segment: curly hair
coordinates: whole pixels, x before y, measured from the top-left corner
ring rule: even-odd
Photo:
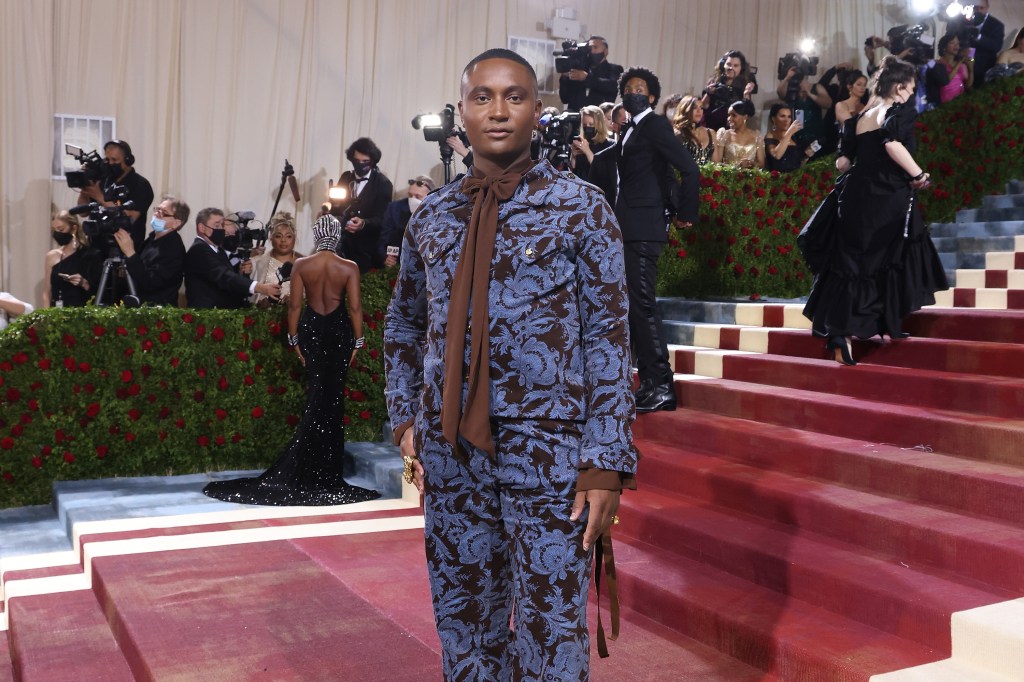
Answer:
[[[618,89],[620,97],[624,95],[626,85],[632,78],[639,78],[646,83],[649,94],[655,97],[651,107],[656,106],[661,94],[661,88],[659,79],[653,72],[644,67],[629,67],[620,77],[618,83]]]
[[[350,163],[354,163],[354,153],[358,152],[369,157],[374,167],[378,164],[382,156],[381,151],[371,138],[367,137],[361,137],[352,142],[345,152],[345,156]]]

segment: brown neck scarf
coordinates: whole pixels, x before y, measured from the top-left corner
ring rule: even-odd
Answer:
[[[455,272],[449,308],[446,334],[445,375],[442,396],[441,420],[443,436],[457,448],[459,435],[475,446],[494,457],[495,451],[490,423],[489,366],[489,326],[488,293],[491,265],[498,226],[499,202],[508,200],[518,187],[524,174],[534,163],[528,159],[496,177],[480,177],[475,172],[463,179],[462,190],[469,198],[473,208],[462,252]],[[464,410],[461,403],[466,334],[470,319],[470,304],[472,304],[472,326],[470,332],[470,360],[467,374],[468,392]]]

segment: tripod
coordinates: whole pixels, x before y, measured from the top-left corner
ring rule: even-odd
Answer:
[[[95,299],[95,305],[99,306],[116,304],[119,300],[116,279],[110,279],[111,272],[117,277],[116,270],[124,265],[125,259],[121,256],[111,256],[104,260],[102,267],[102,272]],[[127,307],[138,307],[140,303],[135,284],[130,274],[125,269],[124,274],[130,294],[124,297],[123,303]],[[104,295],[109,292],[111,296],[109,303],[104,303]]]
[[[440,156],[444,169],[444,184],[447,185],[451,180],[451,170],[454,151],[444,138],[439,142]]]

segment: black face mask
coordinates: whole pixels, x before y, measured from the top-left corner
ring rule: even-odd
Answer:
[[[69,244],[73,239],[73,234],[64,232],[52,231],[52,238],[58,245],[63,246]]]
[[[364,176],[368,174],[373,167],[373,163],[369,161],[364,162],[354,162],[353,165],[356,174],[360,176]]]
[[[603,53],[591,53],[590,58],[591,64],[595,66],[599,64],[604,60],[606,55]]]
[[[584,126],[582,130],[584,138],[588,141],[592,141],[596,136],[596,127],[590,126]]]
[[[117,178],[121,176],[124,170],[120,164],[109,163],[107,164],[109,176],[112,178]]]
[[[622,97],[623,108],[629,113],[634,116],[649,108],[650,104],[650,100],[648,95],[637,93],[629,93]]]
[[[210,233],[207,238],[211,243],[218,247],[224,244],[227,236],[224,229],[211,229]]]
[[[238,248],[240,240],[238,234],[224,236],[221,247],[222,246],[225,251],[232,252]]]

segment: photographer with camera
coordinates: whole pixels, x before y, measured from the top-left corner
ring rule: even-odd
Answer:
[[[135,284],[137,296],[142,304],[177,306],[179,290],[184,276],[185,248],[179,232],[189,218],[190,210],[187,204],[171,196],[165,196],[153,213],[150,223],[152,231],[138,251],[130,234],[121,228],[113,234],[117,244],[126,258],[125,267]]]
[[[716,131],[728,125],[727,116],[729,108],[735,101],[749,99],[751,95],[757,93],[756,68],[750,66],[744,54],[736,49],[725,53],[717,64],[716,69],[701,96],[701,105],[705,111],[704,122],[709,129]]]
[[[60,211],[51,222],[51,234],[58,247],[46,253],[43,300],[45,307],[83,307],[92,296],[100,276],[102,256],[90,243],[77,217],[66,211]]]
[[[377,167],[382,155],[378,146],[369,137],[360,137],[346,149],[346,158],[353,166],[353,170],[343,172],[338,183],[349,188],[349,197],[347,205],[338,217],[344,225],[344,233],[338,247],[337,254],[357,263],[361,272],[365,272],[375,265],[377,258],[377,249],[384,213],[391,200],[393,192],[393,184]]]
[[[624,67],[607,61],[609,48],[607,40],[599,36],[591,36],[586,44],[563,43],[563,50],[556,60],[556,68],[561,75],[559,81],[559,96],[562,103],[567,104],[567,111],[576,112],[588,105],[599,105],[607,101],[614,101],[617,95],[617,83]]]
[[[979,0],[972,5],[965,6],[963,14],[951,20],[947,25],[947,34],[957,34],[961,48],[969,49],[973,47],[973,82],[978,86],[984,85],[987,72],[995,65],[1005,37],[1005,29],[1002,22],[989,14],[989,0]]]
[[[112,207],[128,201],[133,202],[131,207],[123,212],[132,222],[130,232],[137,251],[141,249],[146,233],[146,216],[154,199],[154,193],[148,180],[136,172],[133,166],[135,158],[128,143],[121,140],[113,139],[104,144],[105,165],[101,177],[85,184],[81,189],[77,202],[79,206],[95,202],[102,207]],[[124,188],[123,192],[117,190],[115,186]]]
[[[596,154],[612,146],[614,142],[609,137],[605,116],[599,107],[590,105],[583,108],[580,112],[581,131],[579,136],[572,140],[571,148],[570,168],[574,174],[584,180],[589,180],[591,166]]]
[[[276,284],[265,284],[254,281],[232,268],[227,252],[222,247],[227,236],[223,210],[215,208],[204,208],[198,212],[196,219],[197,237],[185,256],[185,284],[187,304],[189,308],[242,308],[247,306],[249,297],[257,293],[276,299],[280,294],[280,286]]]
[[[390,203],[385,211],[377,255],[379,264],[385,267],[392,267],[398,264],[400,249],[407,225],[412,215],[426,196],[437,188],[432,178],[426,175],[420,175],[408,181],[407,198],[394,201]]]
[[[833,103],[832,98],[824,86],[819,83],[811,83],[809,78],[817,73],[818,58],[796,53],[790,53],[779,59],[777,95],[792,108],[793,119],[801,124],[802,128],[793,138],[795,142],[806,148],[814,148],[815,158],[831,152],[825,150],[831,139],[835,142],[835,137],[826,131],[824,110],[831,110]],[[835,151],[835,145],[832,145],[831,151]]]

